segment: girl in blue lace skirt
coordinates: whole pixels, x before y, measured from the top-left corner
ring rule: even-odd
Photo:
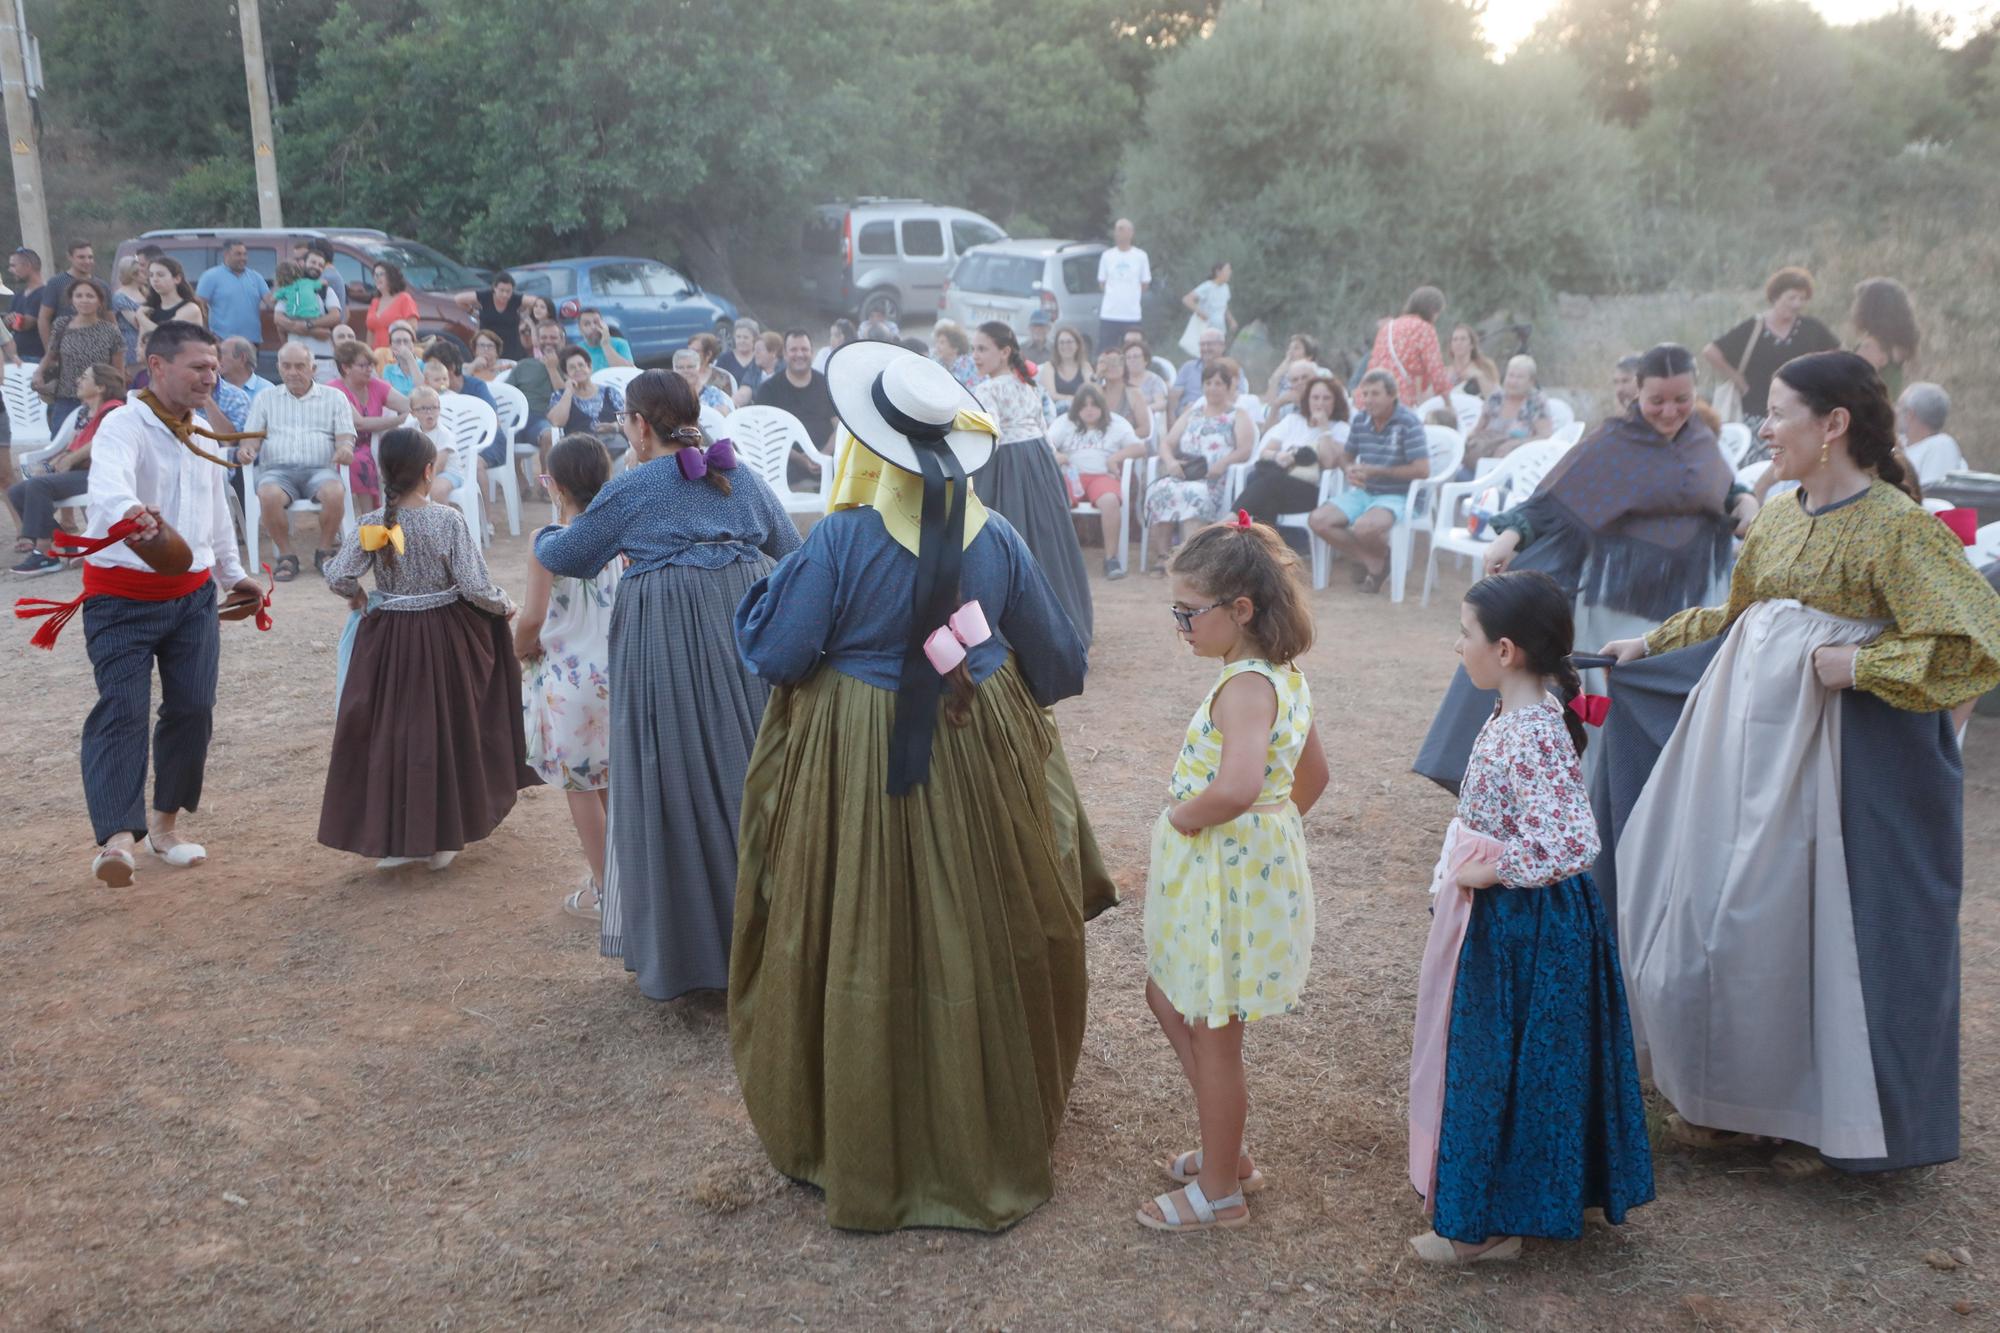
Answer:
[[[1522,571],[1485,578],[1470,589],[1461,610],[1460,656],[1475,686],[1500,692],[1499,704],[1475,743],[1437,873],[1432,929],[1421,976],[1412,1069],[1410,1174],[1435,1228],[1410,1243],[1426,1261],[1454,1264],[1518,1257],[1522,1236],[1579,1239],[1586,1209],[1601,1209],[1613,1224],[1654,1196],[1649,1146],[1614,931],[1590,874],[1600,841],[1582,781],[1583,717],[1599,723],[1607,701],[1583,697],[1571,662],[1573,619],[1569,600],[1546,574]]]

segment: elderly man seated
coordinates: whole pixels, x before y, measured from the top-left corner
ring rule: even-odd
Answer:
[[[356,431],[350,400],[333,386],[315,382],[315,359],[310,347],[294,340],[279,350],[278,363],[282,383],[259,394],[252,404],[246,429],[264,432],[264,439],[243,441],[238,459],[257,464],[257,497],[279,558],[272,575],[279,582],[290,582],[300,574],[300,562],[292,550],[287,510],[295,503],[309,500],[319,504],[320,536],[314,559],[316,570],[338,550],[347,494],[336,469],[352,463]]]
[[[1965,469],[1967,465],[1959,443],[1944,430],[1951,406],[1948,393],[1934,382],[1915,382],[1906,387],[1897,406],[1898,425],[1905,453],[1913,466],[1920,487],[1929,488],[1951,472]]]
[[[1200,334],[1198,341],[1199,357],[1183,365],[1177,373],[1169,388],[1168,412],[1170,420],[1177,420],[1182,410],[1199,402],[1202,398],[1203,371],[1222,357],[1226,340],[1221,330],[1207,329]],[[1239,373],[1238,395],[1248,392],[1248,378]]]

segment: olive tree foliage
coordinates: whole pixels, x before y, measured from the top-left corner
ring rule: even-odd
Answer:
[[[1485,59],[1468,9],[1445,0],[1418,0],[1399,6],[1287,4],[1225,7],[1208,37],[1171,55],[1157,71],[1144,113],[1148,133],[1124,154],[1119,195],[1123,210],[1145,220],[1146,242],[1172,294],[1191,288],[1216,260],[1235,263],[1234,300],[1240,320],[1265,317],[1351,343],[1364,337],[1420,283],[1444,287],[1454,310],[1476,317],[1504,307],[1531,307],[1554,288],[1593,288],[1610,283],[1630,202],[1627,136],[1590,114],[1573,64],[1557,52],[1499,66]]]

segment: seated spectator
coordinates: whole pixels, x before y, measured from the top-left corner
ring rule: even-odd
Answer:
[[[252,394],[224,378],[218,376],[203,407],[205,411],[211,408],[229,423],[228,429],[239,432],[245,428],[254,399]],[[147,386],[138,382],[147,375],[143,370],[132,379],[131,392],[135,395]],[[240,500],[240,476],[232,471],[230,480],[237,485]]]
[[[380,504],[378,474],[372,452],[372,441],[375,436],[400,425],[410,410],[410,399],[376,374],[377,367],[372,352],[357,339],[349,339],[334,353],[339,374],[331,385],[349,399],[357,431],[350,477],[352,492],[364,511]]]
[[[459,293],[454,298],[457,304],[468,313],[476,313],[479,330],[492,332],[498,336],[501,345],[496,359],[517,360],[525,353],[521,325],[524,301],[516,296],[516,281],[510,273],[500,272],[495,275],[490,290]]]
[[[1088,344],[1079,330],[1066,323],[1055,329],[1052,342],[1053,356],[1038,365],[1037,383],[1054,402],[1058,409],[1066,409],[1070,399],[1078,389],[1094,381]]]
[[[504,346],[502,335],[491,329],[481,329],[475,336],[473,346],[474,352],[473,361],[465,368],[470,375],[485,383],[491,383],[502,378],[515,367],[517,361],[503,357]]]
[[[1038,308],[1030,315],[1028,337],[1021,342],[1020,349],[1023,359],[1036,369],[1054,356],[1054,349],[1051,341],[1053,320],[1047,309]]]
[[[1390,537],[1394,524],[1404,516],[1409,482],[1429,476],[1430,460],[1425,429],[1412,410],[1398,401],[1398,379],[1389,370],[1371,369],[1363,374],[1355,400],[1361,412],[1351,423],[1343,456],[1346,487],[1330,503],[1315,510],[1309,521],[1310,529],[1338,553],[1352,559],[1363,593],[1378,592],[1388,574]]]
[[[791,328],[783,334],[784,370],[766,379],[755,392],[754,403],[784,409],[802,423],[817,453],[809,455],[796,447],[788,459],[788,485],[795,488],[802,482],[820,477],[822,455],[831,457],[837,418],[825,375],[813,368],[814,354],[809,334],[802,328]]]
[[[246,430],[264,432],[263,438],[244,440],[239,446],[239,461],[258,464],[256,497],[279,557],[272,577],[288,583],[301,573],[299,560],[292,552],[288,510],[293,503],[311,500],[319,505],[320,540],[313,557],[316,571],[339,549],[347,492],[336,469],[352,464],[356,427],[349,399],[340,390],[314,381],[314,355],[304,343],[288,342],[277,353],[281,384],[262,393],[253,401]]]
[[[90,366],[105,362],[124,375],[124,342],[112,312],[109,287],[93,276],[74,280],[67,289],[71,312],[56,316],[46,337],[48,354],[32,376],[33,386],[51,398],[46,412],[50,435],[80,406],[77,384],[80,374]]]
[[[522,309],[521,336],[524,348],[531,351],[532,343],[529,337],[529,328],[559,320],[554,307],[549,297],[532,293],[522,297]]]
[[[857,331],[854,321],[843,318],[834,321],[830,327],[828,340],[823,348],[817,353],[810,368],[817,372],[823,373],[827,358],[840,347],[857,338]],[[788,343],[790,336],[789,331],[785,336]]]
[[[1177,373],[1169,389],[1167,411],[1178,421],[1187,405],[1197,402],[1205,392],[1206,369],[1222,359],[1225,335],[1210,328],[1202,333],[1199,340],[1199,357],[1183,365]],[[1238,371],[1237,397],[1249,391],[1247,379]]]
[[[1116,554],[1125,518],[1123,505],[1122,470],[1125,461],[1143,459],[1150,450],[1129,421],[1108,409],[1103,391],[1087,383],[1073,395],[1067,412],[1057,419],[1046,440],[1060,465],[1069,471],[1072,505],[1093,505],[1099,510],[1106,579],[1120,579],[1128,572]],[[1116,354],[1107,353],[1108,359],[1117,360]]]
[[[617,420],[625,409],[622,395],[614,386],[598,386],[592,378],[593,365],[590,351],[582,346],[570,343],[561,350],[559,361],[564,377],[550,401],[546,415],[550,430],[541,443],[544,449],[552,447],[556,439],[575,433],[595,434],[615,457],[629,446]]]
[[[980,379],[971,354],[970,339],[961,325],[952,320],[940,319],[934,324],[930,356],[949,370],[962,386],[969,388]]]
[[[631,367],[635,365],[629,342],[611,331],[601,311],[587,307],[580,311],[578,318],[579,342],[591,359],[593,371],[617,367]]]
[[[1142,440],[1153,439],[1154,422],[1151,407],[1144,394],[1129,382],[1126,358],[1121,348],[1107,348],[1099,353],[1097,360],[1097,385],[1103,392],[1107,411],[1125,419]]]
[[[1494,362],[1483,353],[1480,336],[1470,325],[1460,323],[1453,329],[1449,339],[1447,373],[1450,381],[1459,391],[1484,400],[1500,387],[1501,375]]]
[[[258,348],[248,340],[240,337],[223,338],[219,348],[220,378],[244,391],[253,402],[258,394],[273,386],[272,382],[258,374]]]
[[[401,268],[392,262],[380,261],[372,270],[377,294],[370,302],[365,313],[365,322],[372,346],[379,349],[388,347],[390,336],[397,322],[408,321],[414,328],[419,317],[419,311]]]
[[[1313,367],[1318,361],[1319,349],[1316,339],[1305,333],[1295,333],[1288,339],[1285,352],[1269,378],[1265,398],[1267,404],[1275,404],[1282,398],[1289,403],[1296,404],[1296,394],[1288,395],[1295,367],[1301,362]]]
[[[440,337],[426,347],[424,366],[427,380],[442,393],[461,394],[478,400],[494,411],[496,418],[496,429],[480,448],[477,457],[477,479],[483,487],[487,468],[511,463],[511,445],[497,423],[498,405],[484,381],[465,375],[463,362],[456,345]],[[461,457],[461,466],[450,478],[453,487],[464,485],[472,462]],[[449,500],[450,488],[438,495],[434,485],[434,495],[441,500]],[[446,469],[440,466],[438,476],[443,479]]]
[[[136,314],[142,339],[149,336],[158,325],[171,319],[206,327],[207,317],[205,308],[186,279],[182,266],[171,257],[163,255],[152,260],[147,269],[148,291],[144,305]]]
[[[1300,410],[1277,420],[1264,435],[1250,474],[1239,492],[1236,504],[1258,521],[1275,527],[1279,515],[1309,513],[1318,506],[1322,475],[1327,469],[1339,466],[1349,433],[1350,403],[1337,377],[1320,367],[1312,377],[1301,373],[1290,386],[1300,401]],[[1279,529],[1287,541],[1298,547],[1304,538],[1296,529]]]
[[[1169,384],[1152,367],[1152,353],[1142,334],[1128,334],[1122,348],[1126,371],[1126,382],[1145,400],[1154,425],[1150,437],[1156,440],[1168,427]]]
[[[751,363],[744,376],[739,377],[735,400],[736,406],[745,406],[753,403],[755,391],[774,375],[782,373],[784,336],[774,330],[760,333],[754,344]]]
[[[1625,416],[1639,397],[1638,373],[1642,358],[1639,354],[1626,354],[1615,363],[1612,380],[1616,416]]]
[[[430,495],[434,503],[449,504],[453,493],[467,483],[467,467],[450,434],[443,429],[442,416],[443,392],[426,382],[410,395],[408,420],[431,440],[437,452]]]
[[[1903,447],[1919,486],[1929,488],[1951,472],[1967,470],[1967,462],[1957,441],[1945,429],[1951,406],[1949,394],[1937,384],[1921,381],[1910,384],[1898,400],[1898,422],[1903,438]]]
[[[673,354],[672,368],[689,386],[696,395],[700,406],[727,415],[733,406],[730,397],[708,382],[700,354],[692,345],[678,350]]]
[[[407,395],[423,382],[421,354],[414,323],[402,321],[390,332],[386,358],[380,355],[376,358],[382,369],[383,377],[400,393]]]
[[[517,362],[507,381],[521,392],[528,405],[528,418],[515,441],[535,446],[538,460],[537,477],[546,473],[546,455],[553,442],[547,418],[548,405],[559,395],[564,378],[560,363],[564,343],[562,327],[557,321],[551,320],[534,324],[530,335],[532,355]],[[537,480],[530,489],[539,493],[541,483]]]
[[[1464,465],[1472,469],[1479,459],[1501,459],[1526,442],[1547,438],[1555,432],[1547,401],[1536,384],[1537,365],[1527,354],[1511,357],[1500,388],[1490,395],[1482,409],[1481,415],[1466,441]]]
[[[60,572],[66,562],[52,553],[51,543],[56,527],[56,508],[84,496],[88,489],[91,442],[105,414],[124,403],[125,377],[122,370],[108,363],[96,363],[82,368],[75,381],[79,407],[62,423],[53,440],[57,450],[43,472],[14,482],[6,491],[7,502],[14,514],[22,540],[30,544],[21,561],[12,568],[14,575],[31,576]]]
[[[1367,364],[1369,370],[1382,370],[1390,373],[1396,382],[1399,401],[1412,407],[1435,395],[1449,400],[1452,382],[1439,348],[1435,325],[1446,305],[1443,293],[1433,286],[1422,286],[1412,292],[1402,313],[1379,327]]]
[[[741,315],[732,326],[728,348],[719,357],[716,364],[731,376],[738,391],[743,388],[746,375],[751,375],[755,362],[755,352],[762,330],[757,320]]]
[[[723,395],[725,405],[720,409],[726,413],[733,404],[735,391],[737,386],[733,376],[721,369],[717,363],[721,350],[721,340],[711,333],[701,333],[690,339],[688,345],[700,358],[698,371],[702,383],[692,386],[699,392],[710,388]]]
[[[1236,405],[1241,395],[1242,372],[1233,360],[1219,356],[1201,369],[1201,397],[1176,420],[1161,443],[1159,475],[1147,489],[1146,520],[1152,527],[1153,575],[1163,575],[1175,541],[1188,535],[1188,527],[1219,520],[1230,465],[1248,460],[1256,438],[1248,412]],[[1204,334],[1204,341],[1222,336],[1211,329]]]

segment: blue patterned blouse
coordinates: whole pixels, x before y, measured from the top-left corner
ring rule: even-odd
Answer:
[[[654,459],[611,478],[584,513],[565,528],[544,530],[535,540],[535,558],[555,575],[590,578],[620,552],[631,558],[628,577],[676,564],[714,569],[765,554],[777,560],[801,546],[796,526],[768,485],[748,467],[740,466],[728,473],[733,492],[726,497],[705,479],[689,481],[671,456]]]

